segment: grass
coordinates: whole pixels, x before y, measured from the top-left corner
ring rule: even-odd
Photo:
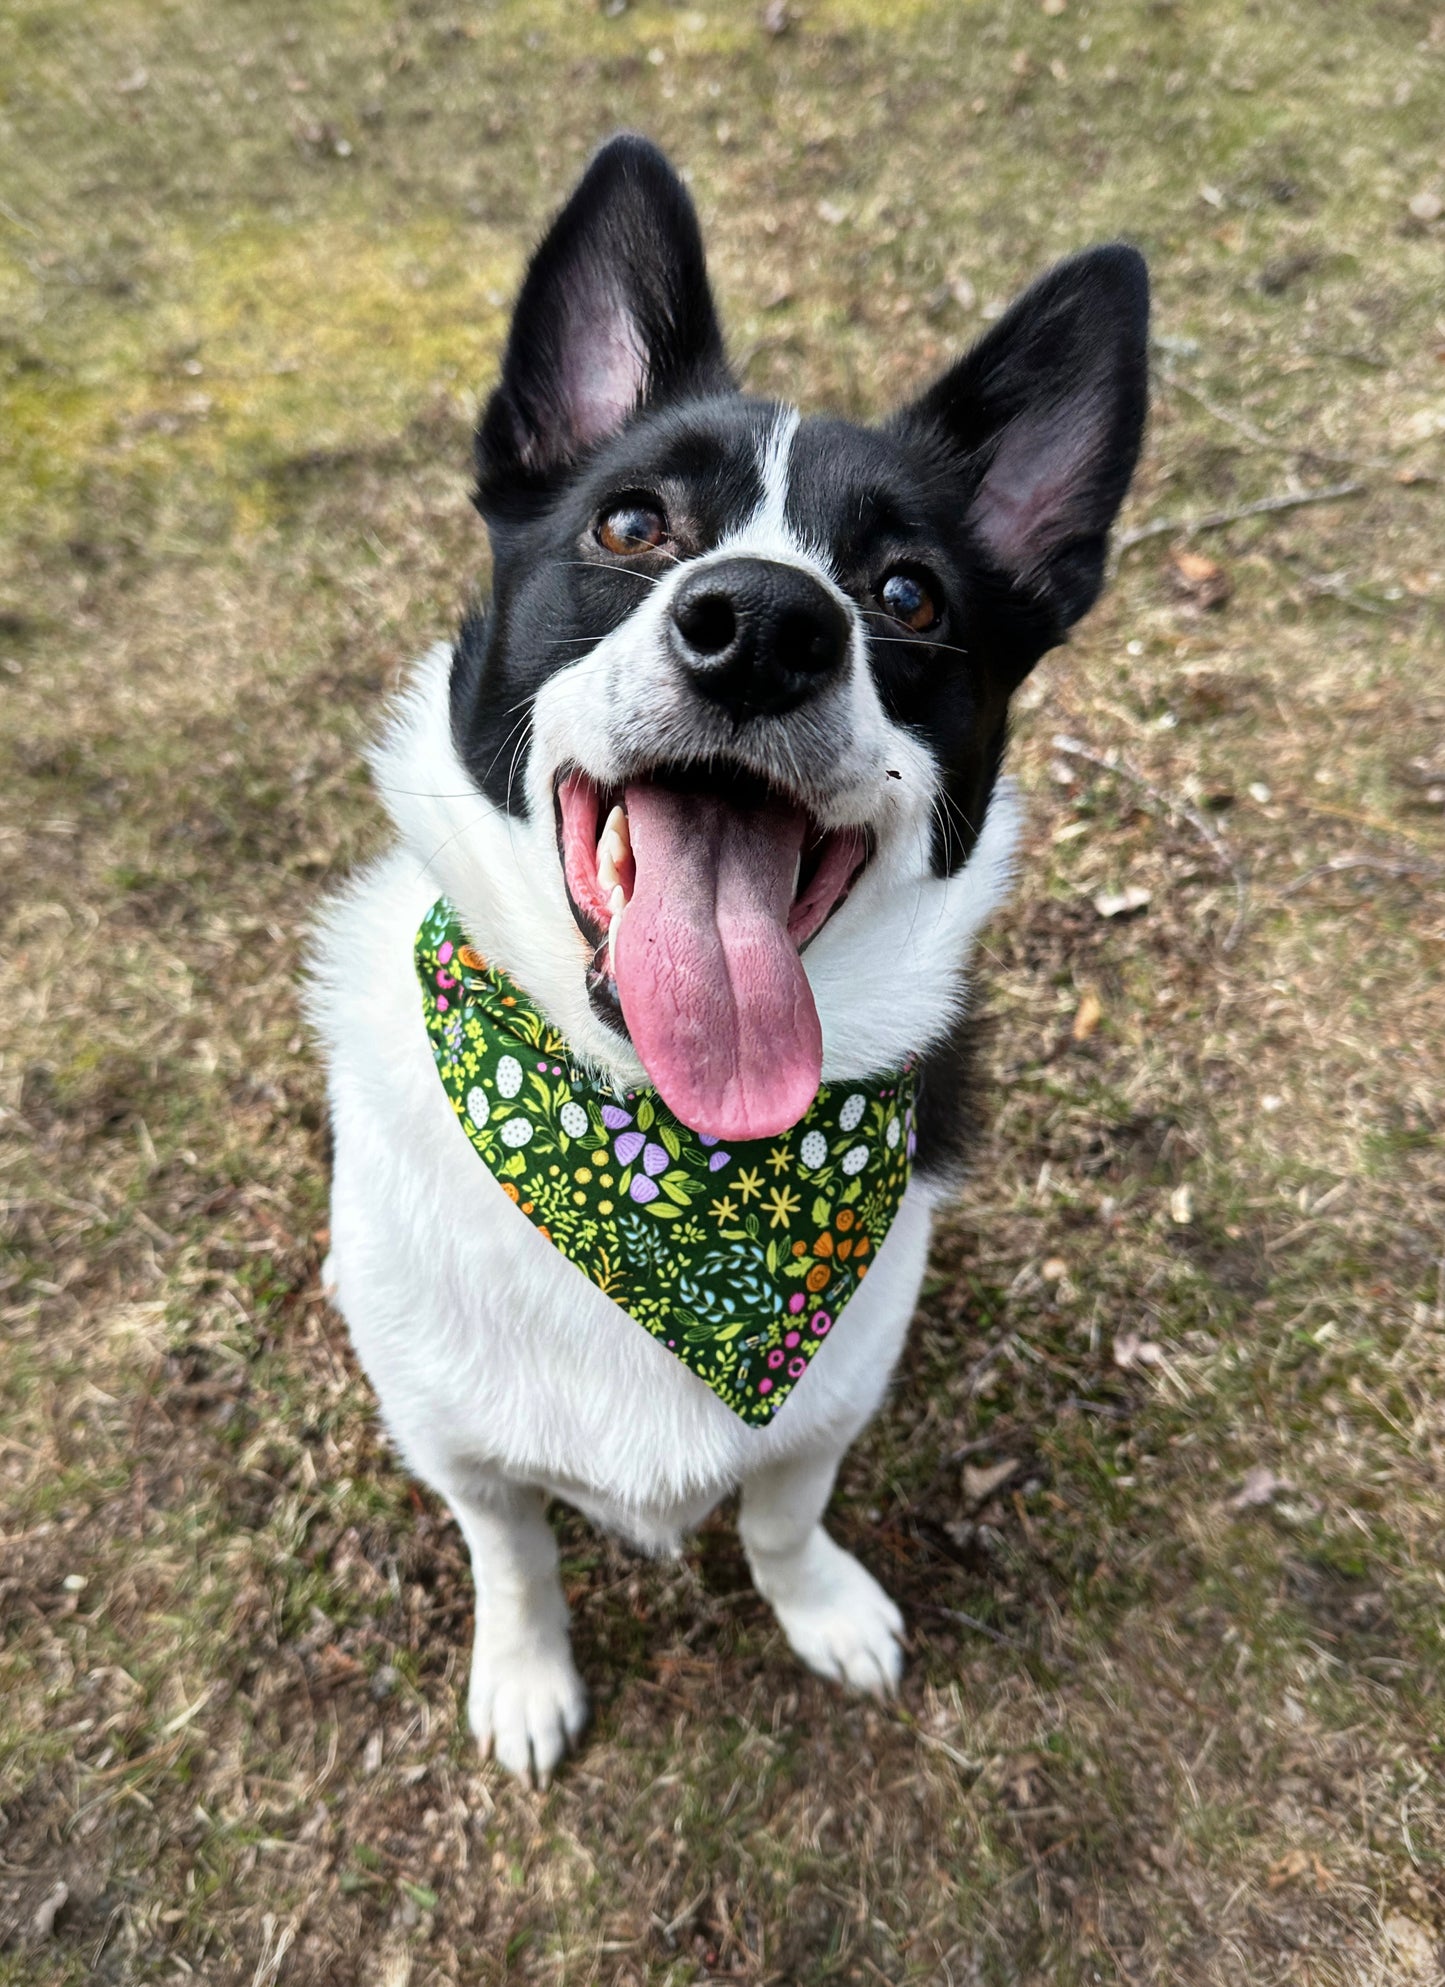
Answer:
[[[1438,119],[1445,29],[1431,4],[1172,4],[803,0],[779,37],[749,8],[565,3],[248,5],[13,2],[0,21],[0,659],[7,1356],[1,1373],[0,1984],[585,1982],[1380,1983],[1438,1980],[1444,1961],[1445,1178],[1441,1166],[1442,939],[1441,227],[1409,204],[1445,188]],[[472,1595],[454,1529],[396,1469],[317,1279],[326,1216],[323,1105],[293,991],[310,906],[382,833],[358,760],[385,692],[485,575],[485,545],[464,500],[468,419],[494,364],[523,251],[599,136],[623,122],[654,132],[690,170],[748,384],[869,416],[920,384],[1049,256],[1121,232],[1148,251],[1158,293],[1156,412],[1126,528],[1351,481],[1360,495],[1127,549],[1107,601],[1025,690],[1014,755],[1032,823],[1016,902],[988,937],[995,1113],[971,1188],[947,1220],[894,1401],[845,1467],[835,1524],[901,1598],[914,1650],[899,1705],[849,1703],[797,1670],[749,1585],[726,1513],[679,1565],[642,1565],[563,1517],[564,1568],[597,1715],[588,1749],[547,1794],[526,1793],[475,1761],[458,1717]],[[1151,894],[1134,916],[1102,918],[1094,898],[1132,884]]]

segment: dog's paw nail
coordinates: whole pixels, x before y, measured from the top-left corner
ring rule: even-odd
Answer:
[[[499,1661],[481,1658],[475,1662],[469,1692],[469,1724],[484,1758],[492,1758],[505,1770],[546,1789],[554,1767],[571,1751],[586,1723],[588,1697],[567,1649],[557,1652]]]
[[[895,1603],[859,1562],[836,1546],[828,1555],[825,1571],[802,1592],[773,1599],[774,1610],[794,1652],[815,1672],[854,1690],[880,1698],[891,1697],[897,1690],[903,1668],[903,1619]]]

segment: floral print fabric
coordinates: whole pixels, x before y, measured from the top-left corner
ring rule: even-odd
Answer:
[[[867,1274],[904,1196],[914,1152],[915,1075],[911,1063],[893,1076],[822,1086],[805,1117],[778,1138],[724,1144],[685,1128],[650,1087],[617,1093],[578,1067],[566,1043],[514,984],[468,945],[451,902],[442,897],[423,920],[414,951],[427,1030],[442,1083],[468,1138],[513,1204],[584,1275],[689,1367],[746,1423],[766,1426],[790,1394]]]

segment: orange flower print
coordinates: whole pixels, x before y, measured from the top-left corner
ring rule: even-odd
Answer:
[[[519,1203],[520,1199],[519,1191],[513,1182],[504,1181],[500,1183],[503,1192],[514,1204]]]
[[[834,1251],[834,1241],[831,1233],[825,1232],[814,1243],[813,1254],[823,1257],[830,1257]]]
[[[809,1271],[805,1280],[807,1290],[815,1294],[822,1291],[827,1285],[832,1274],[826,1264],[818,1263]]]
[[[847,1208],[842,1208],[835,1217],[837,1228],[846,1231],[853,1226],[855,1219],[854,1210]]]

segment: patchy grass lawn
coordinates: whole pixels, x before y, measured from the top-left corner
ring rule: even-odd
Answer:
[[[1445,1302],[1442,525],[1445,18],[1437,0],[1117,0],[803,0],[780,36],[748,6],[413,0],[400,5],[11,0],[0,18],[0,478],[6,1355],[0,1381],[0,1983],[205,1981],[250,1987],[469,1982],[1386,1983],[1439,1981],[1445,1926]],[[1156,415],[1126,530],[1345,485],[1347,496],[1128,545],[1109,599],[1027,690],[1015,754],[1033,826],[1017,899],[988,942],[996,1115],[971,1189],[947,1224],[894,1402],[846,1467],[835,1524],[905,1604],[914,1654],[897,1707],[849,1703],[798,1670],[749,1586],[726,1515],[679,1565],[642,1565],[563,1517],[566,1575],[597,1718],[585,1755],[541,1796],[477,1764],[458,1718],[472,1595],[454,1528],[396,1469],[317,1280],[327,1174],[320,1077],[299,1033],[294,987],[309,907],[381,834],[358,751],[407,659],[448,628],[486,553],[465,499],[467,430],[526,246],[598,137],[622,122],[652,131],[691,169],[736,350],[752,387],[871,414],[923,379],[1052,255],[1120,231],[1149,252],[1159,292]]]

